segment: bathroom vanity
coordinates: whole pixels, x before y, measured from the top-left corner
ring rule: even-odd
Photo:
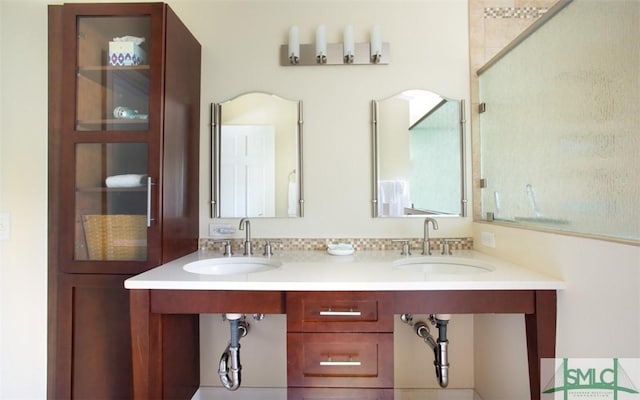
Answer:
[[[197,252],[128,279],[124,285],[130,292],[135,399],[172,398],[190,399],[199,387],[199,313],[287,314],[287,396],[288,400],[309,398],[364,399],[393,399],[393,315],[402,313],[431,314],[519,313],[525,315],[531,399],[540,399],[540,359],[555,357],[556,311],[556,291],[565,288],[563,281],[472,251],[461,251],[454,256],[402,257],[395,251],[362,251],[350,256],[332,256],[322,252],[289,252],[271,257],[272,267],[255,272],[232,274],[226,270],[204,273],[187,272],[184,265],[212,258],[220,262],[219,253]]]

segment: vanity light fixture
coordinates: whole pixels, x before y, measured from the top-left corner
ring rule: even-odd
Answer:
[[[325,25],[319,25],[316,31],[316,62],[319,64],[326,64],[327,60],[327,49],[326,30]]]
[[[355,56],[355,47],[353,29],[353,25],[346,25],[344,29],[343,38],[343,57],[344,63],[349,64],[353,64]]]
[[[343,34],[343,43],[327,43],[327,33],[325,25],[319,25],[316,30],[315,43],[311,44],[300,44],[298,26],[291,26],[289,33],[289,43],[280,46],[280,66],[287,66],[360,65],[384,65],[390,63],[390,44],[382,42],[381,25],[374,25],[369,42],[355,43],[354,29],[352,25],[345,26]]]
[[[291,26],[289,33],[289,41],[287,55],[288,60],[291,65],[295,65],[299,63],[300,57],[300,48],[298,26]]]
[[[373,26],[371,33],[370,50],[371,63],[372,62],[376,64],[380,63],[382,56],[382,35],[381,26],[377,24]]]

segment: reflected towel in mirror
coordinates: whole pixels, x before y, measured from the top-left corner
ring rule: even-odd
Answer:
[[[288,184],[288,217],[297,217],[298,213],[297,208],[298,207],[297,200],[297,182],[291,182],[291,180]]]
[[[411,206],[409,192],[409,182],[402,180],[378,181],[378,216],[400,216],[404,215],[404,209]]]

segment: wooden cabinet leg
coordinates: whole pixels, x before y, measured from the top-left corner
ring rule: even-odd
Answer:
[[[527,341],[529,373],[530,390],[531,400],[540,400],[541,395],[540,368],[540,360],[543,358],[555,358],[556,332],[556,291],[536,291],[535,296],[535,312],[532,314],[525,314],[526,335]]]
[[[159,399],[187,399],[192,397],[199,387],[199,314],[163,314],[151,312],[151,290],[134,289],[130,291],[131,338],[133,375],[133,397],[140,400]]]
[[[150,290],[130,290],[130,303],[133,373],[134,399],[162,399],[162,367],[161,344],[161,315],[151,313],[150,304]]]

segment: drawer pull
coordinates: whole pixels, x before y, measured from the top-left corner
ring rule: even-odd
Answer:
[[[330,309],[328,310],[322,310],[319,312],[320,316],[360,316],[362,315],[361,311],[355,311],[351,310],[347,311],[334,311]]]
[[[328,361],[320,361],[320,366],[360,366],[363,364],[359,361],[333,361],[330,359],[326,360]]]

